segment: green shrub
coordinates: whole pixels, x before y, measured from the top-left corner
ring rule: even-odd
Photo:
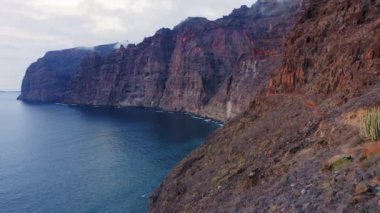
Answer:
[[[361,122],[361,135],[363,139],[368,140],[375,141],[380,140],[380,107],[378,107],[371,110],[370,110],[362,117]]]

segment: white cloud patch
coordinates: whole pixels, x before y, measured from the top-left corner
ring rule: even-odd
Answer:
[[[155,31],[162,27],[167,27],[171,28],[189,16],[203,16],[212,20],[227,14],[241,5],[252,5],[255,0],[145,0],[16,0],[0,0],[0,90],[19,90],[22,78],[28,65],[43,55],[46,51],[73,47],[77,46],[84,47],[127,40],[133,43],[141,42],[144,37],[153,35]]]

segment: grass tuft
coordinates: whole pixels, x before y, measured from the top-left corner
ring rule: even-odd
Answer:
[[[361,122],[361,128],[360,132],[361,136],[364,140],[375,141],[380,140],[380,107],[377,107],[370,110],[362,117]]]

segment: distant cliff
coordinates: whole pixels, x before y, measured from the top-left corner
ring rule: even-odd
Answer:
[[[208,117],[219,119],[224,121],[244,111],[257,94],[266,89],[266,83],[275,69],[279,66],[283,56],[282,48],[283,40],[292,28],[294,15],[298,8],[299,0],[288,0],[280,1],[272,0],[264,1],[260,0],[251,7],[244,6],[235,10],[229,15],[215,21],[210,21],[203,18],[188,18],[172,30],[168,29],[161,29],[154,36],[147,38],[139,44],[133,44],[114,50],[107,55],[108,51],[87,51],[78,49],[50,52],[29,67],[24,78],[20,99],[30,101],[48,101],[92,105],[108,105],[158,107],[168,110],[189,112]]]
[[[51,51],[46,53],[44,57],[38,59],[35,63],[31,64],[27,70],[24,78],[22,84],[21,94],[19,99],[27,101],[44,102],[59,102],[62,96],[67,90],[68,85],[74,75],[77,71],[82,59],[92,54],[97,54],[101,56],[104,56],[108,54],[112,51],[116,44],[111,44],[107,45],[103,45],[92,48],[76,48],[57,51]]]

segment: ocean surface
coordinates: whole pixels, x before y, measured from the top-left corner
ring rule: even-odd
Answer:
[[[97,108],[66,106],[54,104],[27,104],[16,100],[19,93],[12,92],[0,93],[0,212],[15,213],[96,212],[146,212],[146,206],[149,195],[174,166],[191,151],[202,143],[208,134],[218,128],[217,124],[186,115],[162,112],[150,109],[139,109],[135,108],[123,109]]]

